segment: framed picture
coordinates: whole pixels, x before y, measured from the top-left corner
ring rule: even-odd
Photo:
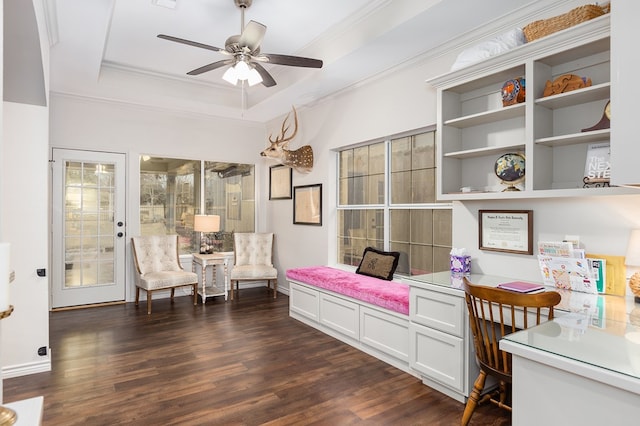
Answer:
[[[295,186],[293,194],[293,223],[297,224],[322,226],[322,184],[312,184],[314,185]]]
[[[483,250],[503,252],[519,254],[533,254],[533,210],[479,210],[478,214],[479,236],[479,248]]]
[[[292,199],[292,168],[284,165],[276,165],[270,167],[269,180],[269,200],[288,199]]]

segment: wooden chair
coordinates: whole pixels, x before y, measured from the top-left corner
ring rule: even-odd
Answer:
[[[136,272],[135,276],[136,292],[135,306],[138,306],[140,289],[146,290],[147,299],[147,314],[151,313],[152,292],[170,289],[172,302],[176,287],[188,286],[192,287],[194,305],[197,305],[197,291],[198,279],[197,274],[184,271],[179,262],[178,247],[178,235],[158,235],[154,236],[144,236],[132,237],[131,243]]]
[[[473,285],[465,276],[463,283],[471,330],[473,336],[476,355],[480,371],[466,405],[461,422],[462,425],[467,425],[477,405],[484,402],[489,401],[511,412],[510,390],[512,379],[511,354],[499,349],[499,342],[502,337],[513,332],[536,325],[553,318],[554,308],[561,300],[561,295],[553,290],[535,294],[519,293],[486,286]],[[482,396],[487,375],[495,377],[498,381],[499,385],[497,390]]]
[[[239,293],[239,281],[259,281],[263,280],[267,282],[267,286],[270,290],[273,282],[273,297],[276,298],[277,294],[277,270],[273,265],[273,253],[274,233],[234,233],[234,253],[235,263],[231,271],[230,278],[231,289],[230,300],[234,300],[234,293]]]

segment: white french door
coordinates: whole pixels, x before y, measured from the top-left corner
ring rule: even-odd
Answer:
[[[58,308],[125,300],[125,154],[59,149],[53,149],[52,200],[52,308]]]

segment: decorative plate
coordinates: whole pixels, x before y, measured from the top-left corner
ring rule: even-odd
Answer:
[[[524,78],[518,78],[512,79],[504,83],[501,90],[503,106],[507,106],[512,105],[518,103],[524,102],[525,98],[525,82]]]

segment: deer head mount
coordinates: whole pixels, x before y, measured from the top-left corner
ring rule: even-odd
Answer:
[[[296,136],[298,129],[298,122],[296,109],[293,106],[294,120],[294,126],[293,133],[287,136],[290,127],[287,123],[289,119],[290,113],[287,115],[282,124],[280,135],[273,140],[271,134],[269,137],[270,147],[261,152],[261,156],[267,157],[275,160],[284,165],[289,166],[302,173],[308,173],[312,170],[313,164],[313,151],[311,145],[306,145],[294,150],[288,150],[289,142]]]

